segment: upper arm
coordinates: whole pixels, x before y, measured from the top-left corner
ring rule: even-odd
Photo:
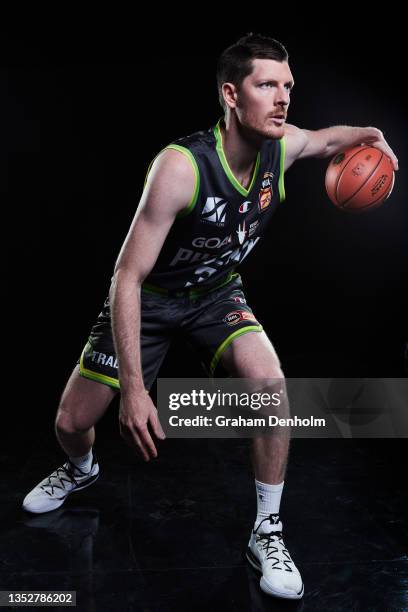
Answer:
[[[327,141],[321,130],[312,131],[312,130],[301,129],[291,124],[286,124],[285,129],[286,152],[284,168],[285,171],[298,159],[310,157],[326,157]]]
[[[156,261],[166,237],[178,213],[187,207],[192,198],[195,191],[197,178],[191,162],[184,153],[171,149],[165,149],[157,156],[150,170],[140,202],[125,240],[123,244],[116,262],[114,272],[122,271],[141,282],[149,273]]]

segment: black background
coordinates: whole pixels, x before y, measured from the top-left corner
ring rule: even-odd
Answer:
[[[281,14],[277,7],[255,23],[242,17],[233,27],[215,16],[202,17],[203,6],[189,9],[189,23],[177,22],[177,6],[169,19],[161,11],[145,19],[123,15],[26,15],[23,23],[12,19],[2,41],[7,43],[7,54],[3,54],[1,88],[8,96],[7,118],[8,144],[2,144],[2,159],[8,158],[8,217],[4,229],[7,293],[4,338],[11,332],[11,351],[3,356],[4,385],[13,385],[16,409],[9,412],[10,421],[51,425],[60,392],[79,355],[108,290],[115,260],[137,207],[147,167],[157,152],[174,139],[214,124],[220,115],[215,80],[216,60],[221,50],[251,30],[275,37],[288,48],[290,66],[296,82],[289,113],[289,122],[311,130],[336,125],[376,126],[381,129],[400,161],[393,194],[381,209],[357,216],[339,213],[325,195],[324,176],[329,160],[300,160],[285,175],[286,201],[274,217],[268,233],[242,268],[248,301],[264,326],[279,355],[286,377],[364,376],[395,377],[404,376],[403,355],[407,337],[406,316],[407,238],[408,222],[406,174],[407,162],[404,38],[395,31],[396,14],[392,25],[373,13],[358,23],[346,12],[331,19],[326,13],[318,15],[321,23]],[[167,358],[160,374],[168,376],[203,376],[198,359],[176,344]]]

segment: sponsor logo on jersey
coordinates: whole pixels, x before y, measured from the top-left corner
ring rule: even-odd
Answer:
[[[235,296],[231,299],[233,299],[233,301],[240,303],[246,303],[246,302],[245,298],[243,298],[239,296]]]
[[[214,224],[219,227],[221,227],[225,224],[226,218],[226,211],[228,202],[224,198],[213,197],[208,197],[201,213],[201,221],[208,223]]]
[[[262,212],[266,210],[269,206],[272,200],[273,193],[272,188],[272,180],[274,175],[270,172],[266,172],[263,177],[262,183],[261,185],[261,189],[259,193],[259,211]]]
[[[192,285],[206,281],[213,275],[220,271],[227,266],[235,267],[241,263],[254,247],[260,238],[259,236],[255,238],[246,240],[243,244],[218,255],[208,258],[209,253],[199,253],[186,249],[181,249],[180,248],[170,265],[176,265],[177,261],[191,262],[203,260],[194,271],[189,281],[186,282],[184,286],[189,287]]]
[[[220,248],[225,245],[231,243],[232,237],[229,235],[222,239],[222,238],[213,237],[209,238],[203,237],[196,237],[192,242],[192,246],[200,248],[206,248],[213,249]]]
[[[256,317],[252,313],[245,310],[238,310],[228,313],[223,319],[228,325],[232,326],[236,325],[242,321],[256,321]]]
[[[250,224],[248,233],[248,237],[251,237],[255,232],[259,224],[259,220],[257,220]]]
[[[239,208],[239,213],[243,214],[247,213],[250,209],[252,205],[252,202],[250,201],[246,201],[242,203]]]
[[[245,226],[245,220],[242,225],[242,229],[241,230],[241,225],[240,223],[237,231],[236,229],[236,232],[238,236],[239,242],[242,245],[244,243],[247,232]]]
[[[189,262],[191,263],[200,261],[209,257],[210,253],[206,252],[202,253],[203,252],[194,251],[190,249],[183,248],[179,248],[175,256],[170,263],[170,266],[174,266],[181,262]]]

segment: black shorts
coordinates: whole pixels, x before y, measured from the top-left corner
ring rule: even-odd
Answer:
[[[176,336],[181,335],[195,348],[208,375],[214,376],[222,354],[234,338],[251,331],[261,332],[263,328],[256,319],[244,296],[240,274],[234,274],[229,282],[198,297],[191,297],[187,294],[180,297],[171,297],[149,292],[141,289],[141,358],[145,388],[150,391],[172,340]],[[108,385],[116,389],[120,389],[118,377],[118,364],[115,352],[111,328],[109,296],[105,302],[78,361],[81,375],[85,377]]]

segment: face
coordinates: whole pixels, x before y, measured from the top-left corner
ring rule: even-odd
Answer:
[[[252,59],[253,68],[252,73],[246,77],[238,89],[234,87],[235,111],[242,126],[257,133],[261,137],[271,139],[280,139],[284,134],[284,126],[290,101],[290,92],[294,83],[293,78],[287,62],[280,62],[268,59]],[[276,118],[277,114],[282,118]]]

